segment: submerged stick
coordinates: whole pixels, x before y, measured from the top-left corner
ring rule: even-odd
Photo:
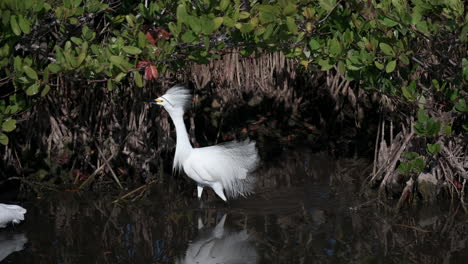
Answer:
[[[79,186],[79,189],[83,189],[87,185],[93,180],[94,180],[95,175],[101,171],[106,165],[109,161],[113,159],[114,155],[111,155],[106,161],[106,163],[105,163],[100,166]]]
[[[115,203],[130,196],[131,195],[143,189],[156,182],[158,180],[152,180],[152,181],[133,190],[118,198],[111,203]]]
[[[123,187],[120,182],[117,176],[114,171],[110,165],[108,160],[106,160],[106,158],[100,148],[97,143],[95,144],[98,151],[98,152],[103,159],[106,166],[107,166],[111,173],[114,179],[119,186],[121,190]]]

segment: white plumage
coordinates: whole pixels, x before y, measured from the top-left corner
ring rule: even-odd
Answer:
[[[8,234],[2,233],[4,234],[0,234],[0,262],[1,262],[7,257],[11,254],[15,252],[20,251],[24,249],[24,245],[28,242],[28,240],[25,235],[26,234],[13,234],[15,235]]]
[[[256,168],[259,162],[259,158],[254,141],[247,140],[243,141],[234,141],[213,146],[198,148],[193,148],[189,140],[183,117],[184,113],[190,105],[192,97],[188,89],[180,86],[175,86],[167,91],[164,95],[154,100],[158,104],[164,107],[169,114],[176,128],[177,142],[173,166],[175,171],[183,169],[190,178],[197,182],[198,196],[200,199],[204,187],[211,187],[219,197],[226,201],[225,191],[228,197],[244,196],[252,192],[255,180],[252,173]]]
[[[213,228],[202,230],[198,236],[189,245],[184,257],[177,260],[176,263],[185,264],[220,264],[218,263],[235,264],[239,263],[248,264],[257,263],[258,255],[249,235],[245,230],[238,232],[231,232],[224,227],[226,216],[225,214],[220,222]],[[204,227],[199,218],[199,229]]]
[[[24,218],[24,214],[28,211],[22,207],[17,205],[13,205],[3,204],[0,203],[0,228],[4,227],[11,222],[11,223],[16,224],[20,223]]]

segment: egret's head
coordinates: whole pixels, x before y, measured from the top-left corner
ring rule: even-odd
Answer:
[[[191,104],[191,100],[192,96],[187,88],[180,86],[174,86],[168,90],[165,94],[157,98],[152,100],[151,102],[163,106],[169,113],[177,111],[181,111],[184,112]]]

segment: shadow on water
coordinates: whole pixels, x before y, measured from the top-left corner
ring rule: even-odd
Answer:
[[[292,152],[265,164],[259,171],[258,193],[245,199],[235,200],[226,205],[209,192],[203,197],[205,201],[202,206],[196,199],[194,184],[192,192],[170,194],[164,193],[165,186],[156,186],[147,199],[131,203],[115,204],[107,197],[90,197],[90,194],[65,192],[24,204],[28,211],[26,220],[21,224],[0,231],[0,259],[4,257],[3,263],[240,263],[462,263],[468,256],[468,218],[458,207],[446,205],[423,206],[419,209],[395,213],[376,203],[362,200],[357,193],[363,178],[367,176],[368,164],[362,160],[350,159],[334,160],[326,155],[303,152]]]

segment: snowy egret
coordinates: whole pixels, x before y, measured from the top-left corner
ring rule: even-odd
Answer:
[[[0,262],[1,262],[12,253],[23,250],[25,245],[28,241],[25,234],[12,234],[14,235],[2,233],[0,235]]]
[[[164,107],[169,114],[175,126],[176,132],[176,148],[173,165],[173,169],[179,171],[183,169],[186,174],[197,183],[197,188],[198,198],[201,198],[204,187],[211,187],[218,196],[225,201],[227,201],[225,194],[229,197],[245,196],[253,191],[255,179],[252,173],[256,168],[259,162],[259,158],[254,141],[247,140],[241,141],[234,141],[206,147],[198,148],[193,148],[189,140],[183,117],[184,113],[191,104],[191,100],[192,96],[187,88],[180,86],[174,86],[167,91],[163,96],[153,100],[153,102]]]
[[[200,231],[199,235],[190,243],[184,256],[176,261],[176,263],[183,264],[204,263],[202,264],[229,263],[244,263],[246,264],[257,263],[258,257],[254,244],[250,236],[246,230],[238,232],[231,231],[224,227],[226,216],[225,214],[215,228],[208,228],[201,230],[203,228],[203,224],[199,218],[198,228]]]
[[[3,204],[0,203],[0,228],[4,227],[9,223],[17,224],[24,220],[24,214],[28,211],[22,207],[17,205],[13,205]]]

